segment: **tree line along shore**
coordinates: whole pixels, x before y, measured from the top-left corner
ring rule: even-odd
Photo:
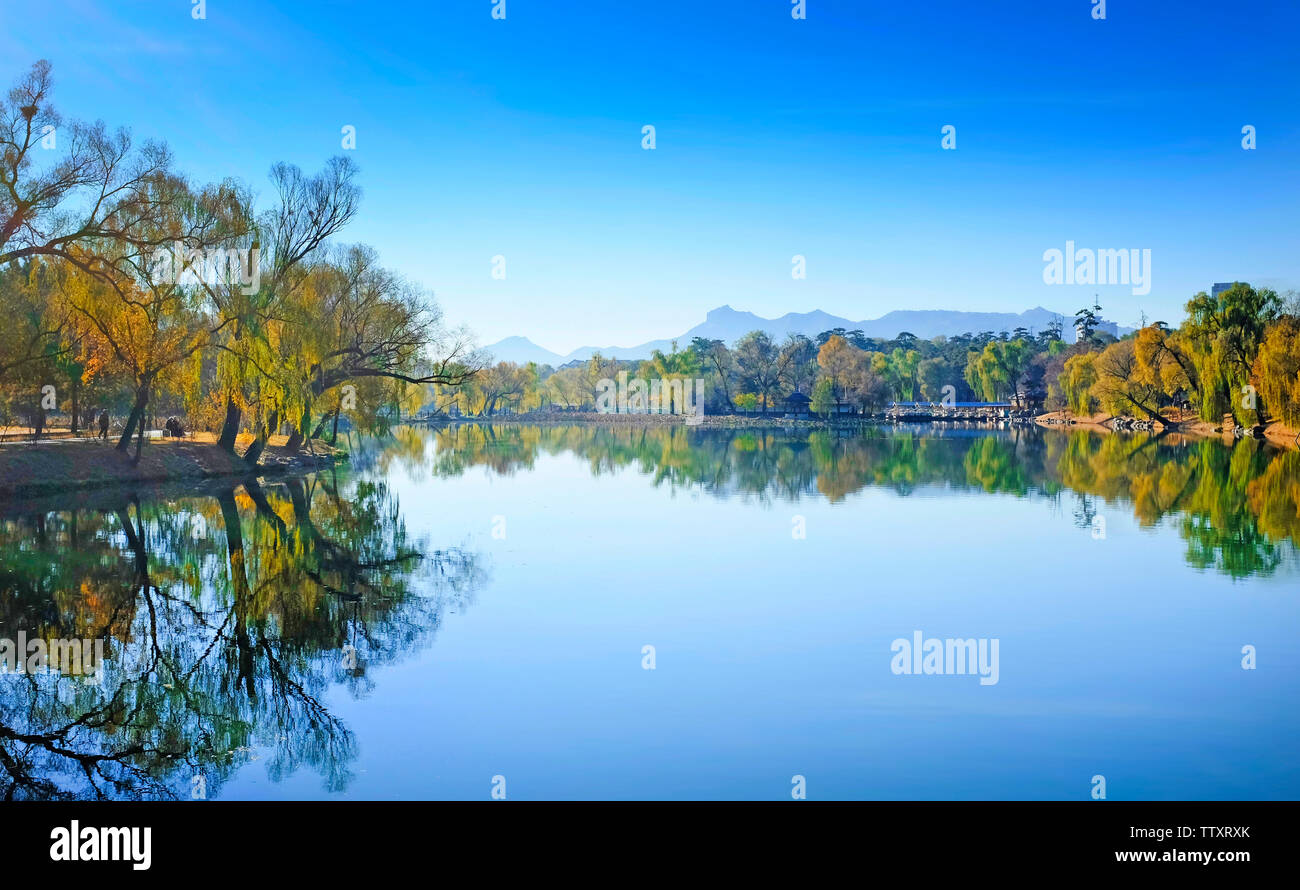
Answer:
[[[435,392],[435,415],[483,417],[597,412],[601,380],[702,381],[705,415],[806,414],[818,418],[879,414],[895,403],[928,405],[938,416],[945,405],[1004,405],[1014,413],[1100,424],[1099,415],[1166,429],[1300,429],[1300,297],[1240,282],[1216,292],[1192,295],[1177,327],[1155,320],[1120,338],[1101,329],[1100,305],[1081,308],[1072,319],[1075,342],[1064,340],[1064,319],[1040,331],[985,332],[924,340],[904,331],[889,341],[837,328],[812,337],[792,333],[779,343],[763,331],[750,332],[731,344],[700,337],[643,361],[616,360],[599,355],[561,367],[503,362],[491,365],[460,386]],[[663,413],[681,413],[674,405],[660,405]]]
[[[731,343],[701,338],[638,362],[602,357],[561,367],[495,362],[475,349],[469,332],[448,325],[429,294],[381,264],[373,247],[339,242],[361,204],[360,172],[347,156],[334,157],[314,174],[282,162],[272,166],[265,199],[234,178],[203,184],[188,179],[161,142],[134,142],[128,130],[61,118],[54,105],[51,66],[38,61],[0,101],[0,382],[0,453],[12,447],[5,439],[90,435],[97,443],[58,443],[70,455],[102,443],[136,467],[156,444],[147,432],[161,425],[254,471],[265,464],[274,439],[279,461],[313,463],[342,430],[381,431],[402,419],[592,412],[604,382],[621,377],[698,383],[706,416],[805,414],[814,421],[878,414],[894,402],[1009,404],[1027,415],[1090,418],[1104,414],[1164,428],[1300,430],[1300,300],[1243,282],[1190,297],[1176,326],[1156,320],[1121,338],[1104,332],[1096,304],[1040,330],[990,331],[924,340],[904,331],[887,341],[842,328],[779,340],[755,330]]]

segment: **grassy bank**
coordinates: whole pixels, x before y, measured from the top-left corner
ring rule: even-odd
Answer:
[[[214,438],[208,434],[192,438],[146,440],[138,464],[132,461],[134,450],[128,456],[118,452],[111,443],[88,441],[43,441],[37,444],[13,443],[0,446],[0,497],[27,496],[49,492],[122,485],[147,484],[306,471],[330,465],[342,457],[342,453],[318,442],[313,443],[313,453],[289,451],[283,447],[286,437],[272,437],[257,471],[252,472],[242,459],[216,447]],[[241,436],[236,449],[242,454],[251,440],[251,436]]]

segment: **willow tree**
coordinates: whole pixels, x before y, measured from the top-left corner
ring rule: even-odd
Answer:
[[[206,346],[208,320],[197,310],[192,294],[178,288],[155,293],[133,282],[122,281],[111,284],[93,276],[78,272],[69,276],[64,292],[68,301],[79,313],[84,336],[96,352],[110,354],[108,366],[127,375],[134,390],[133,403],[117,446],[118,451],[127,452],[134,433],[143,438],[149,401],[155,389],[169,373],[178,373],[185,360]],[[139,441],[136,450],[136,460],[140,455]]]
[[[52,84],[50,63],[41,59],[0,100],[0,265],[36,257],[57,258],[82,266],[93,256],[88,246],[137,241],[141,224],[157,217],[160,210],[151,184],[168,171],[171,159],[164,145],[148,141],[137,147],[125,128],[110,133],[102,122],[64,121],[50,102]]]
[[[842,380],[845,396],[865,413],[877,410],[883,406],[890,394],[890,387],[883,377],[875,370],[874,355],[854,348],[849,366],[848,372]]]
[[[857,368],[858,357],[866,355],[838,334],[831,334],[823,343],[818,352],[817,361],[824,379],[830,380],[830,395],[837,407],[846,397],[851,379]]]
[[[1188,318],[1182,329],[1191,348],[1201,383],[1201,418],[1214,421],[1227,411],[1239,409],[1263,418],[1264,405],[1249,399],[1253,365],[1268,326],[1281,313],[1282,301],[1274,290],[1263,288],[1257,289],[1239,282],[1215,296],[1199,293],[1187,305]]]
[[[159,174],[142,186],[155,213],[149,218],[136,221],[127,236],[92,244],[90,249],[74,248],[69,256],[73,268],[62,291],[88,340],[109,354],[131,381],[134,399],[117,447],[125,453],[135,432],[143,440],[148,406],[157,386],[169,377],[173,388],[182,389],[188,361],[207,347],[231,321],[209,311],[208,299],[214,287],[229,287],[245,274],[236,267],[209,262],[214,257],[230,259],[225,250],[232,236],[240,234],[238,203],[228,187],[218,186],[196,191],[177,175]]]
[[[1286,314],[1268,328],[1253,366],[1254,377],[1258,380],[1259,393],[1282,422],[1293,429],[1300,430],[1300,318]]]
[[[1096,379],[1091,391],[1103,408],[1113,414],[1132,414],[1135,410],[1153,420],[1158,420],[1167,425],[1173,424],[1158,412],[1167,399],[1161,382],[1141,372],[1134,339],[1125,339],[1111,344],[1096,357],[1094,364]]]
[[[1134,355],[1136,362],[1136,372],[1144,382],[1158,388],[1167,396],[1173,398],[1184,396],[1194,402],[1200,403],[1200,381],[1195,362],[1182,333],[1170,331],[1161,321],[1138,330],[1134,343]]]
[[[966,381],[973,391],[979,394],[987,401],[995,401],[1003,395],[1014,395],[1018,380],[1032,356],[1032,350],[1028,341],[1018,338],[1013,340],[992,340],[985,344],[983,351],[970,351],[964,376]]]
[[[900,347],[895,347],[889,356],[890,377],[900,400],[915,401],[917,394],[918,373],[920,361],[920,355],[917,350]]]
[[[1065,360],[1062,372],[1058,375],[1057,383],[1066,404],[1070,411],[1079,416],[1090,416],[1095,408],[1096,402],[1092,389],[1097,380],[1096,361],[1098,352],[1079,352]]]
[[[684,406],[673,404],[674,392],[666,385],[668,381],[677,380],[682,382],[685,392],[690,392],[693,385],[693,379],[699,376],[702,370],[702,365],[698,353],[691,349],[679,350],[674,339],[670,352],[666,353],[658,349],[652,350],[651,358],[640,363],[636,372],[638,377],[648,380],[658,379],[664,383],[663,396],[667,402],[662,409],[671,412],[681,412]]]
[[[46,262],[39,260],[15,261],[7,267],[0,267],[0,317],[5,321],[0,327],[0,381],[4,381],[31,368],[71,352],[74,344],[68,342],[68,318],[65,310],[52,299],[54,272]]]
[[[15,261],[7,267],[0,267],[0,426],[6,426],[25,414],[33,426],[44,408],[38,407],[44,399],[43,386],[55,383],[61,404],[70,391],[73,418],[72,427],[76,432],[80,371],[77,354],[80,343],[68,321],[66,308],[56,298],[58,271],[41,258]]]
[[[50,63],[41,59],[0,98],[0,265],[19,275],[49,275],[52,266],[72,266],[108,282],[118,276],[103,255],[152,249],[145,234],[165,212],[153,185],[167,176],[170,159],[165,146],[148,141],[137,147],[126,129],[110,132],[102,122],[65,121],[50,101],[53,88]],[[74,393],[78,386],[77,341],[62,302],[41,292],[39,305],[26,301],[11,279],[0,283],[0,312],[6,331],[0,335],[0,376],[41,367],[70,379]]]
[[[342,387],[351,385],[352,406],[373,412],[376,405],[360,406],[354,401],[363,384],[389,384],[397,402],[403,386],[458,387],[475,376],[483,367],[483,357],[476,352],[467,330],[446,328],[438,305],[417,286],[380,264],[376,251],[363,245],[328,252],[308,271],[303,282],[284,303],[286,324],[281,333],[281,396],[294,430],[288,445],[296,448],[307,436],[318,413],[314,407],[327,394],[339,395]],[[348,406],[343,397],[327,401],[336,413]]]
[[[346,157],[335,157],[316,176],[305,175],[298,167],[282,163],[273,166],[270,176],[276,191],[276,204],[256,217],[259,276],[255,292],[234,291],[218,310],[231,323],[219,342],[218,381],[226,395],[225,415],[218,445],[233,453],[244,410],[262,399],[250,399],[250,389],[255,389],[272,403],[271,410],[263,412],[252,457],[255,463],[280,416],[279,408],[288,401],[295,384],[292,362],[286,362],[283,338],[284,327],[292,321],[294,294],[307,278],[309,262],[329,239],[350,221],[358,209],[361,192],[355,182],[357,167]]]
[[[527,367],[510,362],[500,362],[495,365],[487,367],[464,384],[466,403],[471,413],[481,416],[490,416],[509,406],[519,407],[527,396],[532,379]]]

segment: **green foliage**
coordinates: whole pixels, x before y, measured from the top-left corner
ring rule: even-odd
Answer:
[[[984,401],[996,401],[1015,395],[1018,381],[1033,355],[1030,342],[1023,339],[1005,341],[996,340],[988,342],[982,351],[969,353],[964,378],[971,387]]]
[[[1258,383],[1259,394],[1264,401],[1287,426],[1300,431],[1300,318],[1287,314],[1268,329],[1253,367],[1254,376]]]
[[[1073,356],[1065,362],[1064,371],[1058,379],[1068,407],[1075,415],[1090,416],[1094,411],[1097,403],[1091,391],[1097,380],[1096,363],[1097,353],[1088,352]]]
[[[1239,282],[1215,296],[1200,292],[1186,306],[1188,318],[1182,329],[1188,339],[1201,383],[1201,415],[1203,420],[1214,421],[1229,410],[1238,413],[1244,422],[1253,423],[1261,419],[1263,404],[1254,408],[1238,403],[1243,387],[1250,386],[1254,363],[1268,326],[1278,319],[1283,303],[1275,291]]]
[[[832,384],[829,378],[823,377],[814,386],[810,404],[810,411],[823,416],[828,416],[835,406]]]

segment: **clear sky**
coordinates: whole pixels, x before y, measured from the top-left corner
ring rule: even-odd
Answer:
[[[1216,281],[1246,280],[1283,289],[1300,287],[1297,199],[1300,195],[1300,5],[1293,0],[1213,2],[1109,0],[1104,22],[1092,19],[1092,0],[929,1],[806,0],[806,20],[791,18],[791,0],[506,0],[506,19],[492,19],[495,1],[206,0],[206,20],[194,20],[191,0],[0,0],[0,74],[10,83],[40,57],[53,63],[56,104],[67,117],[97,118],[170,143],[180,168],[197,181],[236,176],[268,194],[267,169],[281,159],[313,171],[341,148],[341,127],[354,125],[365,201],[343,240],[372,242],[387,263],[433,291],[451,321],[468,323],[485,343],[518,333],[561,353],[582,345],[628,345],[684,331],[721,303],[769,316],[818,309],[859,320],[902,307],[1019,311],[1038,305],[1069,314],[1099,293],[1106,315],[1128,325],[1145,314],[1175,323],[1187,298]],[[1152,250],[1151,290],[1043,284],[1043,252],[1069,240],[1081,247]],[[944,125],[956,127],[956,150],[940,148]],[[807,279],[790,276],[795,254],[806,256]],[[641,148],[644,125],[656,127],[656,149]],[[1256,127],[1257,149],[1242,150],[1245,125]],[[506,257],[504,281],[490,275],[496,255]]]

